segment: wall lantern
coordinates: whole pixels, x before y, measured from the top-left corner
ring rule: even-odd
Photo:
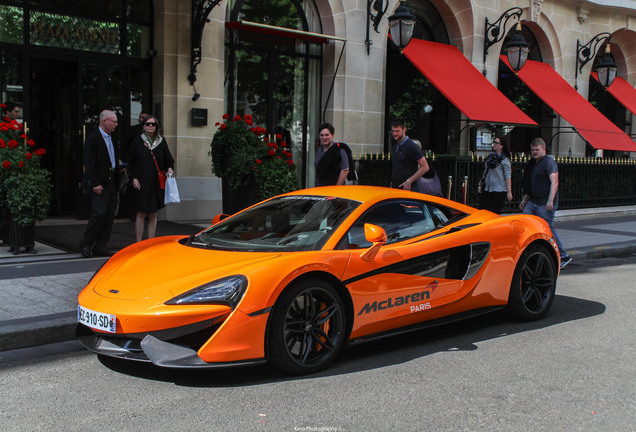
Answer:
[[[409,12],[408,8],[404,3],[405,0],[401,0],[400,4],[393,15],[388,17],[389,25],[389,30],[392,40],[401,51],[408,45],[412,37],[416,18]],[[370,30],[370,22],[373,22],[373,29],[379,34],[378,26],[388,7],[388,0],[385,7],[384,0],[367,0],[367,17],[366,38],[365,43],[367,47],[367,54],[369,54],[372,43],[369,36]],[[372,9],[376,11],[374,15]]]
[[[523,67],[527,61],[529,50],[529,43],[526,42],[522,35],[521,30],[522,30],[521,23],[517,23],[517,26],[515,34],[510,41],[506,44],[504,48],[507,52],[508,61],[515,73],[518,73]]]
[[[610,46],[608,43],[606,46],[605,55],[600,62],[597,67],[597,73],[598,79],[605,90],[614,82],[617,74],[617,66],[614,61],[610,53]]]
[[[488,53],[488,48],[503,39],[507,33],[506,28],[509,20],[513,18],[517,20],[518,26],[517,30],[520,30],[520,25],[522,9],[518,7],[514,7],[507,10],[494,22],[491,24],[486,16],[485,21],[485,30],[483,62],[484,66],[482,73],[486,77],[486,57]],[[515,37],[517,46],[513,46],[512,56],[519,54],[518,59],[524,61],[515,63],[521,66],[514,72],[518,72],[525,63],[528,51],[525,51],[525,59],[523,55],[524,52],[523,47],[528,48],[528,45],[519,31]],[[508,56],[508,61],[512,64],[509,51]],[[515,50],[518,46],[519,50]]]
[[[611,56],[609,43],[611,38],[611,33],[606,32],[595,35],[586,45],[582,45],[577,38],[577,55],[575,73],[575,84],[574,88],[578,90],[578,75],[586,64],[596,56],[597,50],[604,42],[606,45],[606,52],[600,63],[597,67],[598,79],[602,86],[606,89],[613,83],[617,73],[617,66],[614,62]]]

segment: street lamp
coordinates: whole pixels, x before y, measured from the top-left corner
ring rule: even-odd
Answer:
[[[606,54],[597,68],[599,76],[599,81],[604,88],[609,87],[613,82],[616,76],[617,70],[617,66],[614,62],[610,54],[609,44],[611,37],[611,33],[606,32],[595,35],[586,45],[582,45],[577,38],[577,53],[575,71],[575,84],[574,88],[578,90],[578,75],[586,64],[596,56],[597,50],[604,43],[606,43]],[[601,73],[603,76],[603,81],[601,81]]]
[[[488,48],[503,39],[507,33],[506,28],[509,20],[513,18],[517,20],[519,30],[522,12],[522,8],[514,7],[507,10],[494,22],[491,24],[486,16],[485,20],[485,32],[483,58],[484,68],[482,72],[486,76],[486,57],[488,53]],[[519,55],[512,60],[519,60],[515,63],[520,67],[514,72],[517,72],[524,65],[527,58],[527,51],[525,51],[525,57],[523,48],[527,48],[529,46],[525,41],[520,31],[515,36],[517,45],[513,47],[514,52],[508,54],[509,61],[511,60],[510,55]]]
[[[404,3],[405,0],[401,0],[401,2],[394,14],[388,17],[390,34],[393,41],[401,51],[408,45],[412,37],[416,17],[409,13],[408,7]],[[370,23],[373,22],[373,27],[376,33],[379,33],[378,27],[388,7],[388,0],[385,6],[384,0],[367,0],[367,13],[366,36],[365,43],[367,47],[367,54],[370,54],[370,47],[373,43],[370,39]],[[375,15],[372,10],[376,11]]]

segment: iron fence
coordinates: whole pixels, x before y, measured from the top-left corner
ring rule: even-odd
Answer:
[[[636,205],[636,161],[627,159],[582,158],[556,157],[559,168],[559,209],[568,209],[628,205]],[[427,159],[437,172],[440,178],[444,195],[453,200],[477,207],[479,202],[477,187],[484,170],[485,157],[439,155],[431,154],[427,154]],[[387,186],[390,184],[391,166],[390,156],[383,154],[368,154],[362,156],[356,161],[360,184],[367,185]],[[524,155],[523,157],[515,156],[511,159],[512,172],[513,201],[505,203],[503,212],[519,212],[519,203],[522,197],[522,186],[523,172],[529,157]]]

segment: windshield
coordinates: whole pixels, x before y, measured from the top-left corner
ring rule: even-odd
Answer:
[[[280,252],[320,250],[333,232],[351,212],[361,204],[360,202],[333,197],[311,196],[284,196],[270,200],[217,224],[192,238],[189,243],[193,246],[224,250],[243,251],[269,251]]]

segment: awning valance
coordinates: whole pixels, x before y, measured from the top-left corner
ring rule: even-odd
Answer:
[[[530,125],[537,126],[535,122],[516,106],[479,72],[465,56],[454,46],[416,39],[412,39],[408,46],[404,50],[404,54],[423,75],[457,108],[471,120],[499,124],[522,125]]]
[[[551,66],[546,63],[528,60],[523,68],[518,72],[517,76],[542,100],[575,128],[580,135],[596,149],[624,151],[636,151],[636,143],[626,134],[595,108],[557,73]],[[500,56],[501,60],[509,67],[506,56]]]

